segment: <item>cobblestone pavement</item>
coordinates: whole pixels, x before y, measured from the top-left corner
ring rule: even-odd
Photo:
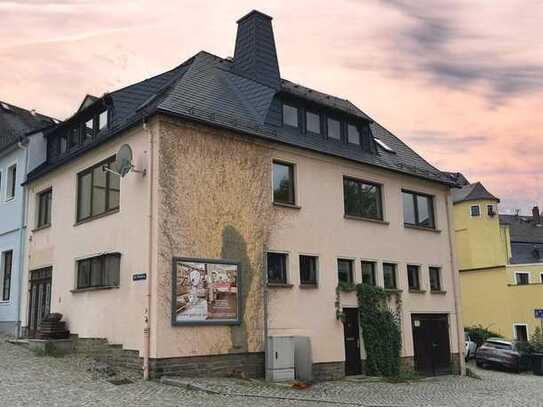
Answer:
[[[144,382],[126,372],[121,372],[121,376],[131,378],[134,383],[117,386],[107,382],[105,377],[88,371],[89,361],[82,356],[72,355],[59,358],[36,356],[24,347],[7,343],[0,337],[0,407],[37,406],[98,406],[102,407],[125,406],[197,407],[202,406],[281,406],[308,407],[337,405],[382,406],[543,406],[543,378],[524,374],[519,375],[487,370],[476,370],[483,380],[449,376],[407,384],[391,384],[379,382],[355,381],[339,381],[319,384],[304,390],[294,390],[283,386],[269,385],[256,381],[244,381],[233,379],[194,379],[190,381],[192,385],[210,389],[211,393],[154,382]]]

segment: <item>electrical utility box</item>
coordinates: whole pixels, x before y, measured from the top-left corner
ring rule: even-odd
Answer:
[[[266,355],[266,380],[274,382],[278,382],[294,380],[295,376],[294,361],[295,337],[289,336],[268,336]]]

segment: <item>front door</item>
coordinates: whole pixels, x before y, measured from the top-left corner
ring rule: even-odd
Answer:
[[[50,312],[51,294],[52,268],[48,267],[30,272],[29,301],[28,332],[28,337],[34,337],[41,321]]]
[[[359,314],[357,308],[344,308],[343,311],[345,316],[344,325],[345,358],[345,375],[357,375],[361,374],[360,336],[359,329]]]
[[[414,348],[415,367],[418,372],[427,375],[431,375],[450,374],[450,350],[449,333],[448,314],[412,314],[412,324]]]

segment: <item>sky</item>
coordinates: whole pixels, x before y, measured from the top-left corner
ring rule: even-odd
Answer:
[[[461,171],[471,182],[480,181],[501,200],[500,211],[529,214],[533,205],[543,206],[543,111],[543,0],[439,0],[279,0],[275,1],[133,0],[0,0],[0,100],[62,119],[73,114],[86,94],[100,95],[173,68],[202,49],[225,58],[233,55],[237,19],[254,8],[272,16],[282,78],[350,100],[381,124],[393,132],[440,170]]]

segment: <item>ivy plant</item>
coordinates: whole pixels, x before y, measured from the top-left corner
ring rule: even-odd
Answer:
[[[366,363],[368,376],[396,377],[400,375],[401,355],[401,336],[400,313],[401,301],[396,294],[396,311],[390,310],[389,301],[393,294],[382,288],[360,283],[357,287],[357,294],[359,306],[360,324],[367,356]]]

